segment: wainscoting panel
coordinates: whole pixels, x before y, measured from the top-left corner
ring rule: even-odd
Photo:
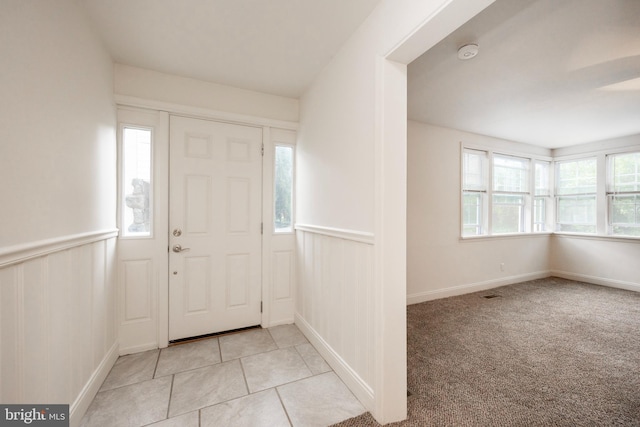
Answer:
[[[298,270],[298,281],[296,323],[332,367],[368,409],[372,409],[374,372],[373,299],[373,237],[365,236],[361,233],[350,233],[343,230],[326,231],[328,229],[306,226],[297,228]]]
[[[82,240],[72,236],[65,242],[63,238],[58,250],[49,248],[40,256],[13,257],[0,270],[0,401],[4,403],[54,403],[70,404],[71,425],[77,425],[117,357],[116,315],[115,304],[116,298],[115,273],[115,232],[105,232],[101,237]],[[4,254],[5,260],[12,257],[8,252]]]

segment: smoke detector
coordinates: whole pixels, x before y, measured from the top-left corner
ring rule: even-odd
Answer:
[[[467,60],[471,59],[477,55],[478,51],[478,45],[476,44],[467,44],[465,45],[464,45],[458,49],[458,53],[457,55],[459,59],[463,60]]]

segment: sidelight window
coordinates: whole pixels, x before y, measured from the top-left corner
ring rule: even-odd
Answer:
[[[124,126],[122,130],[121,161],[121,201],[120,205],[121,215],[121,237],[149,237],[151,233],[152,204],[151,155],[152,129],[128,127]]]
[[[285,233],[293,231],[293,181],[294,159],[294,151],[293,146],[287,145],[275,145],[274,185],[274,231],[277,233]]]

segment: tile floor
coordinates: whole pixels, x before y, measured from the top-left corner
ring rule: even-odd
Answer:
[[[126,426],[189,427],[327,426],[365,412],[364,408],[326,363],[295,325],[284,325],[266,329],[256,329],[122,357],[118,359],[82,420],[82,427]]]

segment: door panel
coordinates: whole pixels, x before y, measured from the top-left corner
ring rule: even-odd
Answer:
[[[262,129],[181,117],[170,117],[170,252],[169,339],[171,340],[261,324],[261,255]]]

